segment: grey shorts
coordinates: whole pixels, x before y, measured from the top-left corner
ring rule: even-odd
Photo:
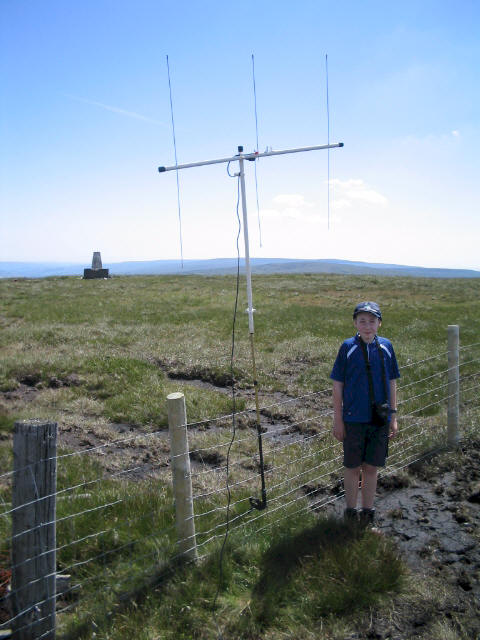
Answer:
[[[367,423],[345,423],[346,436],[343,442],[344,456],[344,466],[351,469],[359,467],[364,463],[377,467],[384,467],[388,454],[389,426],[379,427],[371,425]]]

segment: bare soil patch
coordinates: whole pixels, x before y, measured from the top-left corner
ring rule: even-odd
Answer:
[[[458,451],[438,452],[393,475],[380,477],[377,501],[377,525],[382,534],[393,538],[416,583],[432,591],[423,598],[395,599],[387,616],[383,607],[371,612],[369,621],[347,638],[354,640],[373,638],[380,640],[439,639],[438,624],[445,624],[454,634],[451,639],[480,639],[480,438],[462,442]],[[108,473],[129,469],[124,476],[135,480],[155,476],[169,477],[169,447],[167,430],[152,434],[134,424],[113,423],[88,429],[83,425],[63,424],[60,418],[60,445],[74,451],[92,449]],[[309,435],[310,428],[295,426],[298,415],[293,401],[285,394],[262,395],[261,427],[273,441],[283,442]],[[18,389],[1,393],[2,402],[10,411],[35,399],[46,388],[33,378],[20,380]],[[198,451],[192,455],[192,467],[219,466],[225,463],[224,457],[215,451]],[[341,491],[340,479],[331,490],[321,486],[305,485],[304,490],[312,499]],[[302,399],[302,406],[318,412],[328,407],[328,399],[318,396]],[[238,427],[245,429],[256,429],[254,414],[239,414]],[[52,379],[47,388],[53,389],[78,384],[77,379]],[[218,390],[218,383],[198,378],[196,384]],[[339,515],[343,512],[343,501],[337,501],[329,508]],[[242,389],[239,394],[251,401],[253,390]],[[218,424],[207,425],[203,429],[218,429]]]
[[[382,611],[373,612],[367,628],[347,637],[353,639],[406,640],[412,638],[435,638],[435,629],[444,624],[456,634],[450,637],[473,640],[480,637],[480,439],[463,442],[458,451],[449,451],[432,455],[396,475],[380,478],[376,506],[378,527],[381,533],[394,539],[401,555],[410,569],[414,583],[428,587],[431,591],[423,601],[419,598],[406,602],[401,599],[394,604],[388,616]],[[343,504],[336,504],[332,507],[339,515],[343,509]]]

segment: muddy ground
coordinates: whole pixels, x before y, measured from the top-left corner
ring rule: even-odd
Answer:
[[[376,503],[378,528],[382,535],[392,538],[409,568],[411,579],[426,591],[424,599],[418,597],[393,599],[388,616],[381,607],[372,613],[362,628],[347,636],[344,640],[407,640],[414,638],[433,640],[480,640],[480,439],[464,441],[456,452],[437,452],[395,475],[380,477]],[[151,475],[153,465],[159,474],[168,473],[169,457],[168,433],[164,432],[146,444],[137,442],[135,436],[126,447],[124,442],[108,446],[105,468],[110,472],[124,467],[127,459],[133,470],[128,475],[133,479]],[[138,433],[134,425],[112,424],[103,427],[101,433],[86,431],[79,425],[60,425],[60,444],[75,450],[98,448],[99,457],[103,452],[102,445],[112,440],[127,438]],[[3,403],[11,410],[17,405],[33,400],[39,390],[24,382],[18,390],[2,394]],[[264,413],[261,424],[266,428],[274,423],[289,422],[289,417]],[[329,507],[340,516],[343,511],[343,500],[337,500]],[[196,461],[192,455],[192,464],[201,466],[209,460]],[[438,632],[439,627],[450,630],[450,635]],[[293,435],[287,432],[282,437],[288,438]]]
[[[345,640],[361,640],[369,638],[381,640],[405,640],[413,638],[435,638],[439,640],[480,639],[480,439],[462,443],[458,451],[434,454],[410,467],[408,471],[379,479],[379,487],[376,503],[377,516],[376,521],[380,533],[393,539],[408,567],[414,583],[425,589],[425,598],[393,601],[388,616],[383,611],[373,612],[366,628],[347,636]],[[341,501],[331,508],[339,514],[343,508]],[[440,627],[445,630],[439,635]]]

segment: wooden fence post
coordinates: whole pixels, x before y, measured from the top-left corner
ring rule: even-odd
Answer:
[[[175,501],[177,537],[181,554],[190,559],[196,559],[197,555],[191,477],[187,431],[187,424],[184,394],[177,392],[168,395],[167,399],[169,430],[171,453],[171,463],[174,495]]]
[[[454,447],[458,446],[460,440],[459,425],[459,325],[448,325],[448,399],[447,422],[447,439],[448,445]]]
[[[37,420],[15,422],[13,447],[14,461],[14,472],[12,498],[12,590],[11,597],[13,617],[12,628],[14,640],[33,640],[40,637],[49,640],[55,639],[56,562],[56,454],[57,423]]]

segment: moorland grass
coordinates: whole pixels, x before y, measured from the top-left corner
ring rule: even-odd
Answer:
[[[220,551],[195,565],[176,566],[174,571],[166,564],[151,577],[149,589],[132,590],[128,596],[113,602],[109,613],[97,605],[93,617],[91,605],[85,615],[91,623],[84,621],[81,613],[64,637],[70,639],[91,637],[93,627],[97,638],[138,638],[193,639],[206,640],[218,637],[219,631],[225,639],[256,639],[273,630],[279,633],[319,628],[334,616],[350,616],[357,611],[379,602],[385,594],[401,591],[406,572],[391,543],[370,532],[364,532],[333,518],[316,519],[305,513],[301,518],[292,514],[290,518],[260,534],[240,539],[237,534],[231,534],[224,555],[220,574]]]
[[[47,387],[52,376],[65,380],[71,373],[79,376],[80,384],[69,391],[74,398],[82,395],[97,399],[103,404],[105,416],[112,420],[160,426],[166,425],[165,395],[172,390],[188,389],[189,418],[193,421],[230,412],[228,394],[208,393],[187,382],[194,377],[226,385],[230,378],[230,353],[235,280],[229,277],[192,277],[129,277],[90,281],[74,278],[49,278],[41,280],[4,280],[0,282],[2,305],[0,345],[3,355],[0,371],[0,390],[11,390],[29,376]],[[446,329],[448,324],[460,324],[462,344],[476,343],[477,335],[480,283],[476,280],[447,280],[321,275],[273,276],[254,277],[257,364],[261,392],[282,391],[292,395],[328,387],[331,362],[342,339],[352,334],[351,316],[353,304],[359,299],[378,299],[384,314],[382,332],[395,342],[400,367],[446,350]],[[240,387],[251,388],[252,378],[246,314],[239,312],[236,321],[235,379]],[[428,370],[426,366],[411,373],[424,377]],[[239,309],[244,309],[246,302],[240,298]]]
[[[116,277],[106,281],[86,281],[76,278],[0,281],[1,310],[0,417],[0,462],[2,473],[11,468],[11,433],[14,420],[46,417],[59,422],[61,454],[74,453],[59,460],[58,535],[58,566],[82,587],[71,594],[71,612],[58,618],[65,637],[100,638],[213,638],[217,635],[212,606],[218,583],[218,543],[225,529],[227,498],[225,488],[226,449],[231,437],[230,358],[235,287],[234,277]],[[400,436],[392,446],[390,460],[393,471],[445,441],[446,325],[460,324],[461,345],[478,343],[479,282],[475,280],[446,280],[315,275],[259,276],[254,278],[257,366],[261,400],[269,406],[277,393],[283,399],[325,390],[311,405],[298,402],[263,410],[263,416],[271,420],[272,433],[263,435],[269,508],[259,517],[248,513],[249,497],[259,491],[255,422],[250,413],[236,417],[237,438],[231,450],[232,525],[216,616],[226,638],[244,638],[310,637],[356,607],[363,611],[384,594],[401,588],[404,572],[391,546],[371,535],[360,536],[332,521],[318,520],[305,503],[305,494],[326,501],[340,481],[340,446],[329,438],[330,369],[341,340],[352,334],[351,315],[354,303],[365,298],[379,301],[385,318],[381,333],[393,340],[402,372],[400,394]],[[175,390],[185,391],[189,423],[198,423],[189,433],[191,451],[196,450],[193,483],[198,541],[206,558],[196,567],[171,567],[176,551],[174,517],[168,467],[162,465],[155,433],[167,427],[165,395]],[[234,367],[237,411],[252,407],[252,377],[246,313],[236,317],[236,345]],[[479,348],[462,352],[462,377],[470,376],[472,389],[462,394],[462,425],[465,431],[478,431],[478,405],[475,388]],[[70,433],[91,434],[113,448],[78,456],[61,441]],[[152,454],[155,465],[138,477],[131,471],[145,451]],[[8,516],[0,519],[1,553],[8,553],[10,524]],[[0,478],[0,504],[8,511],[11,486]],[[116,443],[119,434],[111,426],[126,424],[129,429],[126,444]],[[297,422],[293,436],[274,430]],[[365,554],[372,556],[373,574],[365,564]],[[30,385],[38,390],[32,395],[23,393]],[[246,307],[242,292],[239,309]]]

